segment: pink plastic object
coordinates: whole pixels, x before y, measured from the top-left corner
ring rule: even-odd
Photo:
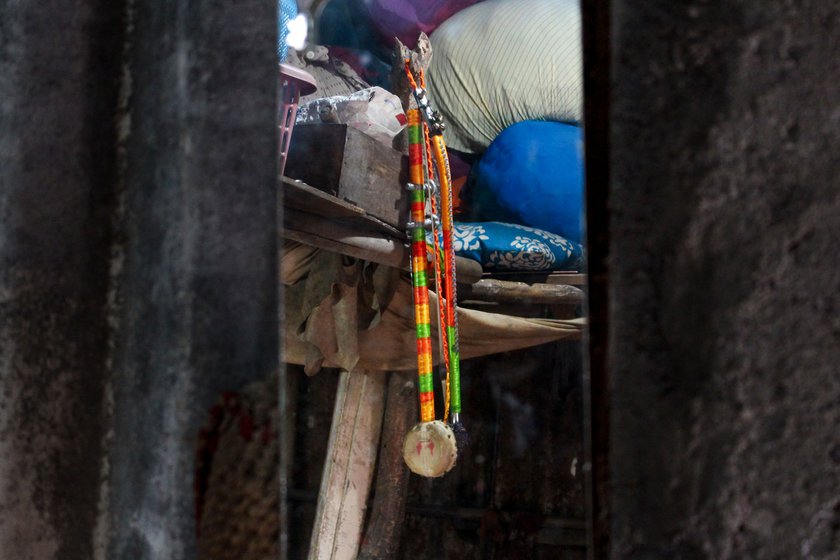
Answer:
[[[310,94],[316,91],[316,81],[314,77],[302,69],[286,64],[280,63],[280,72],[282,95],[282,105],[280,117],[280,176],[283,176],[294,125],[300,96]]]

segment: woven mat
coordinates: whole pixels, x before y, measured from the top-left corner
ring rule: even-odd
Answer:
[[[199,437],[196,479],[196,512],[198,523],[198,556],[200,560],[274,560],[279,556],[278,541],[278,450],[277,435],[278,417],[276,380],[252,383],[240,393],[225,393],[211,409],[210,416]]]

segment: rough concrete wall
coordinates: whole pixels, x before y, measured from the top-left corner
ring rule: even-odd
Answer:
[[[840,144],[840,9],[835,2],[774,0],[613,2],[613,104],[610,273],[612,556],[616,558],[840,558],[840,196],[837,149]]]
[[[126,160],[125,187],[120,196],[122,246],[117,298],[114,374],[114,428],[110,472],[109,558],[191,558],[195,556],[193,478],[196,434],[218,394],[277,370],[278,360],[276,177],[276,59],[274,54],[276,5],[255,0],[208,7],[173,1],[134,1],[127,70],[131,75],[130,119],[124,122]]]
[[[0,331],[0,557],[28,559],[194,558],[193,475],[195,437],[208,409],[220,391],[266,375],[277,367],[276,158],[276,6],[269,2],[248,1],[214,5],[167,1],[106,2],[89,0],[72,3],[17,2],[0,5]]]
[[[122,13],[118,2],[79,1],[72,12],[48,2],[5,2],[0,5],[0,314],[0,559],[92,558],[102,462],[107,374],[106,298],[109,260],[109,210],[115,171],[115,136],[112,124],[117,92]]]

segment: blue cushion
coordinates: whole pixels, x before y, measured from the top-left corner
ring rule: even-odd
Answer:
[[[546,230],[577,242],[581,242],[583,227],[583,155],[581,127],[557,122],[525,121],[510,126],[496,137],[473,169],[473,183],[469,186],[472,210],[471,221],[498,221],[516,223]]]
[[[579,244],[553,233],[525,226],[495,222],[482,222],[480,223],[455,223],[454,228],[454,248],[457,255],[475,260],[480,263],[486,271],[540,271],[581,270],[584,265],[584,248]]]

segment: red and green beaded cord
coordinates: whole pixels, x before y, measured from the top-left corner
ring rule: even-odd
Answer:
[[[425,229],[425,206],[424,180],[423,135],[420,114],[417,109],[410,109],[407,113],[409,146],[410,216],[409,233],[411,245],[411,270],[415,316],[420,414],[421,422],[431,422],[435,419],[433,380],[432,372],[433,366],[428,286]]]
[[[405,71],[418,103],[418,109],[409,109],[409,159],[410,181],[414,186],[412,192],[412,221],[414,225],[421,224],[425,219],[425,198],[421,192],[419,196],[423,203],[423,215],[415,216],[414,202],[417,198],[418,185],[424,184],[423,169],[423,147],[425,151],[429,180],[436,171],[440,189],[440,210],[441,236],[443,240],[443,264],[438,268],[436,259],[436,288],[440,305],[441,345],[446,366],[445,408],[444,415],[446,421],[452,413],[452,424],[459,424],[461,409],[460,357],[459,353],[456,293],[456,276],[453,241],[453,210],[450,169],[440,123],[431,131],[430,123],[434,118],[425,98],[424,77],[421,70],[416,81],[411,71],[409,61],[405,61]],[[419,251],[415,244],[421,234],[425,236],[424,231],[414,227],[412,231],[412,255]],[[435,254],[438,250],[438,232],[433,230]],[[423,391],[425,387],[421,372],[421,408],[424,401]],[[424,247],[423,267],[426,271],[425,251]],[[419,121],[424,113],[426,117],[426,123]],[[434,194],[430,201],[434,212]],[[418,313],[417,302],[415,298],[415,313]],[[423,312],[429,313],[428,304]],[[427,421],[421,412],[422,421]]]

